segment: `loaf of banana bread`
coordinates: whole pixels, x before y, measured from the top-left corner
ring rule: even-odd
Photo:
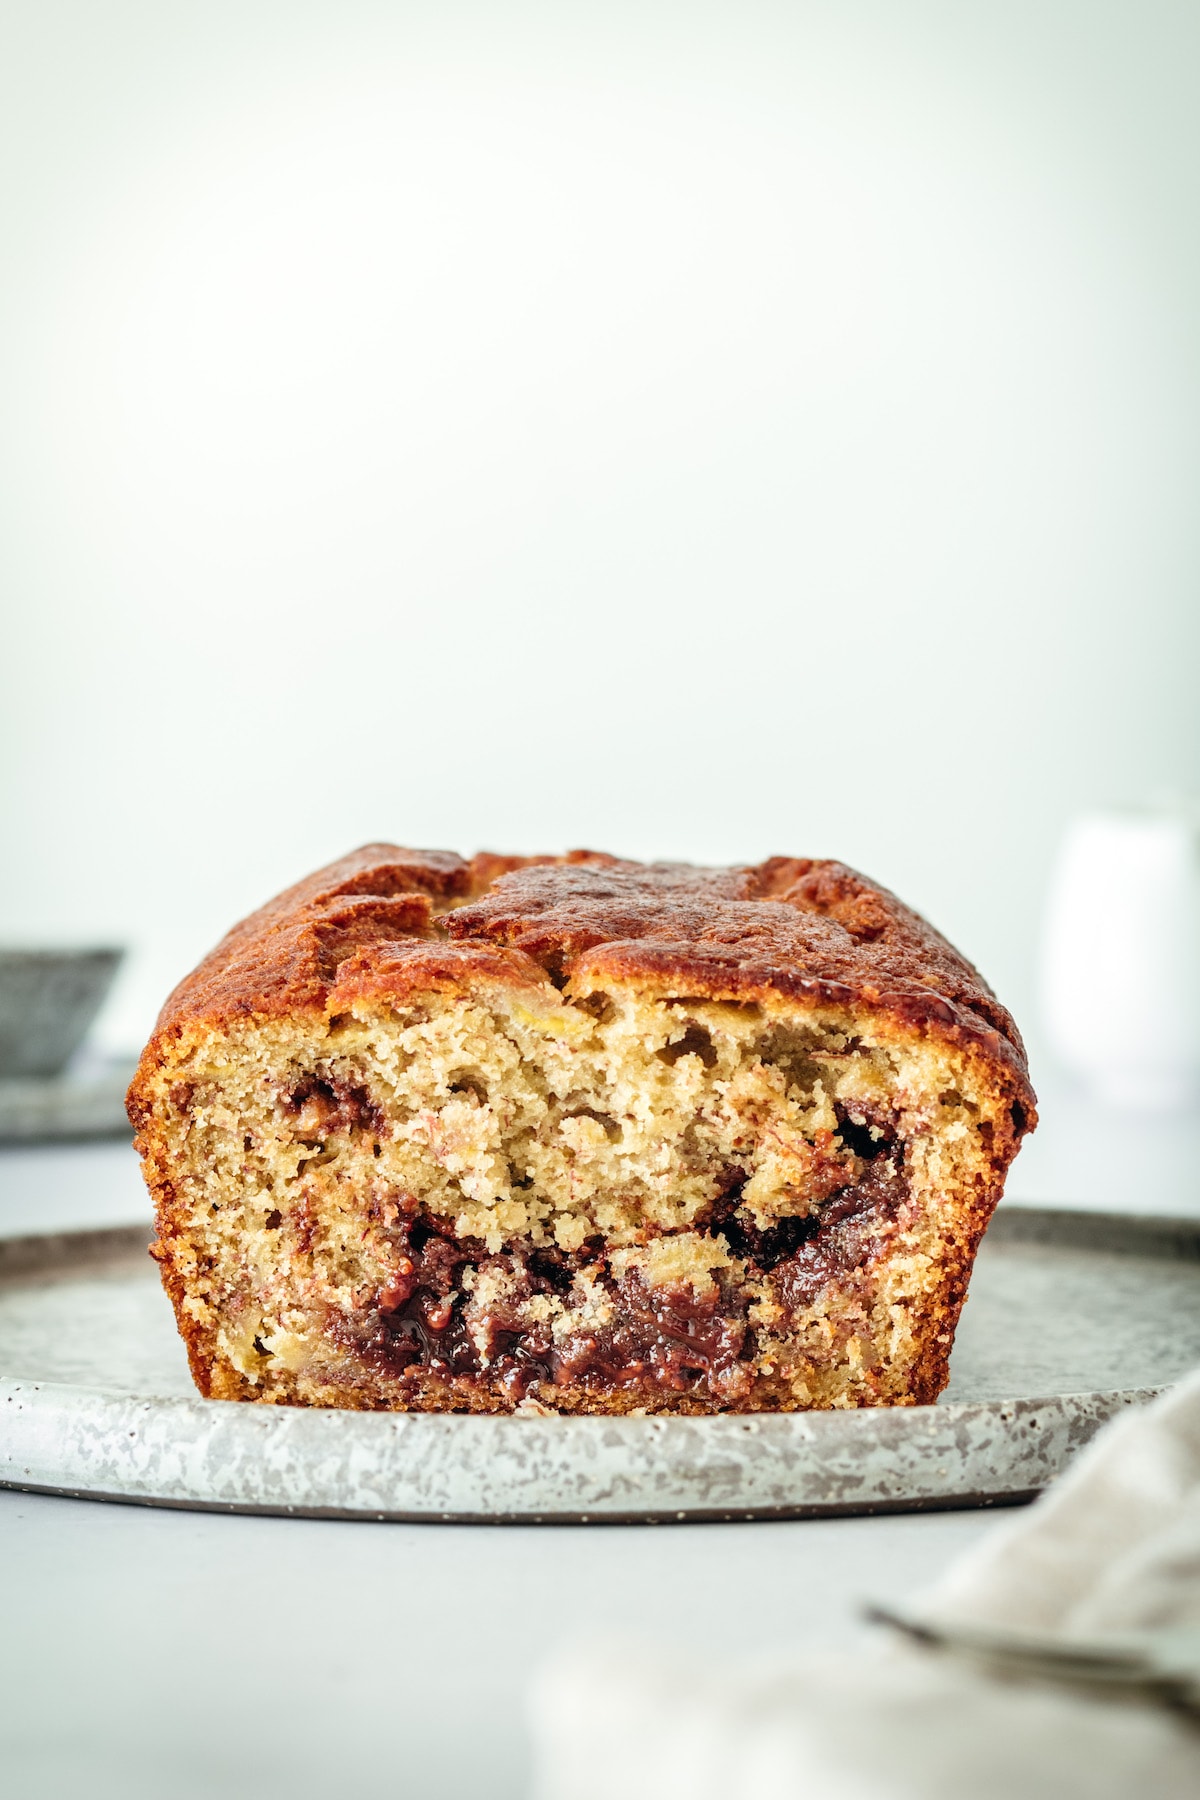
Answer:
[[[129,1110],[157,1216],[156,1254],[200,1391],[212,1397],[368,1409],[614,1413],[781,1410],[931,1402],[941,1390],[975,1252],[1035,1106],[1019,1032],[980,977],[930,926],[884,890],[837,863],[783,857],[741,868],[644,865],[590,852],[543,858],[457,855],[372,845],[313,875],[237,926],[168,1000],[129,1093]]]

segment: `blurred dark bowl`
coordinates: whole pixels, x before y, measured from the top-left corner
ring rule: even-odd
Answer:
[[[84,1038],[106,996],[124,952],[118,948],[70,950],[0,949],[0,1079],[45,1078],[58,1075]]]

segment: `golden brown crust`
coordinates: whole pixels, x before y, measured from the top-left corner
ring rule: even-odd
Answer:
[[[622,863],[523,868],[481,899],[446,918],[446,929],[455,940],[485,936],[522,950],[541,966],[576,986],[599,986],[605,975],[718,999],[782,999],[871,1006],[873,1010],[958,1044],[973,1041],[1029,1082],[1024,1047],[1015,1023],[976,970],[931,926],[887,891],[837,862],[776,858],[754,867],[719,869]]]
[[[378,843],[365,846],[286,891],[238,925],[169,997],[130,1093],[131,1119],[139,1124],[141,1076],[157,1065],[163,1042],[194,1026],[212,1029],[237,1016],[269,1017],[325,1006],[336,989],[350,1003],[356,993],[411,995],[437,970],[487,973],[486,945],[508,951],[494,966],[497,978],[568,981],[585,992],[606,976],[721,999],[778,997],[792,1002],[864,1004],[906,1029],[978,1049],[1014,1079],[1017,1101],[1032,1118],[1035,1103],[1020,1032],[978,972],[931,926],[886,890],[837,862],[777,857],[755,866],[720,868],[634,863],[583,850],[558,858],[479,855],[469,862],[450,852],[412,851]]]

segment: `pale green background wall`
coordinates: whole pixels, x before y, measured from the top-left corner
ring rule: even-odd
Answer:
[[[775,851],[838,853],[893,884],[962,942],[1028,1023],[1038,909],[1054,839],[1072,809],[1169,787],[1198,786],[1200,11],[1194,4],[882,0],[861,4],[423,4],[9,0],[0,12],[0,522],[3,936],[130,937],[140,951],[105,1021],[113,1042],[141,1035],[165,989],[234,917],[315,863],[371,835],[459,848],[597,845],[631,853],[739,860]]]

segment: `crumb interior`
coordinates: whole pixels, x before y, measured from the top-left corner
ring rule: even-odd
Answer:
[[[499,987],[323,1018],[251,1023],[199,1043],[162,1080],[171,1203],[160,1230],[167,1281],[218,1396],[371,1407],[489,1410],[518,1405],[617,1411],[828,1407],[932,1399],[942,1381],[957,1304],[947,1312],[946,1263],[974,1240],[976,1210],[991,1204],[992,1094],[984,1067],[940,1044],[873,1039],[868,1014],[777,1010],[613,989],[577,994]]]

